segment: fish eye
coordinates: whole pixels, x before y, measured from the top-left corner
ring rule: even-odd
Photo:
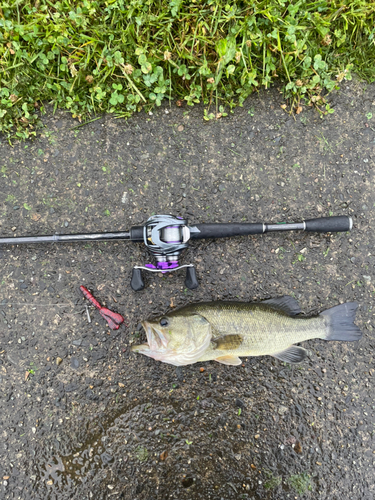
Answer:
[[[168,322],[169,323],[167,318],[163,317],[165,318],[161,318],[160,322],[160,326],[164,327],[168,326]]]

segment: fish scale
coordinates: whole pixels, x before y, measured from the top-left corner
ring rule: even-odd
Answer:
[[[240,334],[243,339],[241,345],[236,349],[231,349],[224,351],[234,356],[255,356],[271,354],[283,351],[291,345],[315,338],[324,338],[327,331],[324,317],[302,318],[294,318],[264,305],[240,303],[221,303],[220,310],[207,304],[196,308],[197,312],[207,319],[215,331],[221,336],[236,334]],[[218,358],[220,353],[212,343],[199,361],[205,361]]]

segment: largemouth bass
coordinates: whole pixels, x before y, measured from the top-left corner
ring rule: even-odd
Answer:
[[[142,323],[147,335],[147,344],[133,346],[131,350],[145,355],[157,360],[177,366],[187,365],[200,361],[212,360],[229,365],[241,365],[240,357],[270,355],[282,361],[290,363],[299,363],[307,356],[307,350],[293,344],[312,339],[343,341],[355,341],[360,339],[362,335],[361,330],[353,323],[358,305],[355,301],[336,306],[312,317],[298,316],[301,311],[297,301],[288,295],[280,298],[266,300],[258,303],[224,302],[200,303],[189,305],[172,312],[153,321],[146,321]]]

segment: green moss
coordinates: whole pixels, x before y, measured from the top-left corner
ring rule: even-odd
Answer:
[[[264,488],[267,489],[272,490],[276,488],[281,484],[282,480],[282,478],[278,476],[275,477],[272,473],[271,471],[264,471],[267,477],[267,479],[264,483]]]
[[[289,477],[287,481],[290,486],[300,495],[301,495],[307,491],[312,489],[310,477],[307,473],[300,473],[302,474],[293,475]]]
[[[137,458],[140,462],[144,462],[147,461],[148,457],[148,450],[144,447],[139,446],[139,447],[136,448],[135,453]]]

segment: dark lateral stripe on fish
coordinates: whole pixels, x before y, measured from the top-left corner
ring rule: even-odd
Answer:
[[[234,335],[228,335],[221,337],[212,340],[212,343],[216,346],[213,348],[217,349],[222,350],[233,350],[237,348],[241,345],[243,340],[242,336],[237,334],[232,334]]]

